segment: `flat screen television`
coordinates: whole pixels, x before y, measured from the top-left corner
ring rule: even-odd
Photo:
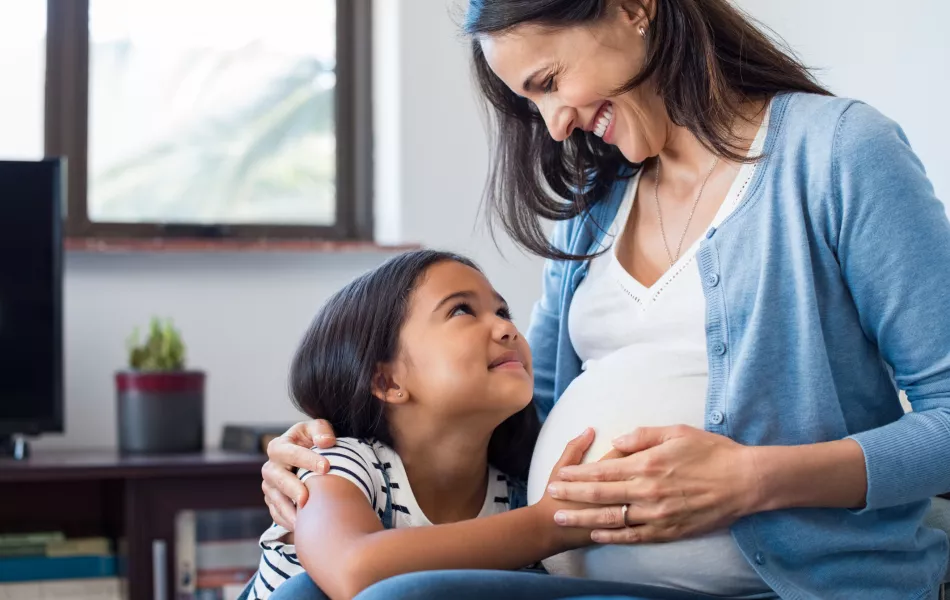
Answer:
[[[65,181],[65,162],[57,158],[38,161],[0,161],[0,449],[10,447],[10,441],[15,434],[31,435],[63,431],[63,413],[62,282],[63,278],[62,251]]]

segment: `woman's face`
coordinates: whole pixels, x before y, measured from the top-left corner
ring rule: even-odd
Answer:
[[[515,93],[532,101],[537,107],[554,139],[562,142],[577,128],[592,132],[619,149],[628,160],[638,163],[658,154],[665,145],[670,123],[661,98],[646,85],[617,96],[611,95],[639,72],[645,61],[645,41],[638,31],[648,24],[645,14],[635,3],[617,3],[610,13],[597,24],[555,29],[529,24],[521,25],[503,33],[482,37],[479,41],[490,68]]]

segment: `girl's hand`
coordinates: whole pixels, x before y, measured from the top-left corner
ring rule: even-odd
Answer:
[[[592,506],[560,500],[553,497],[549,493],[545,493],[543,497],[533,507],[538,511],[541,522],[542,531],[549,535],[553,536],[553,544],[561,551],[591,544],[591,528],[573,526],[561,527],[555,522],[555,516],[562,511],[571,509],[576,510],[592,509]],[[561,457],[552,470],[548,485],[560,482],[558,473],[563,468],[580,464],[593,441],[594,437],[593,430],[588,428],[579,436],[568,443]]]
[[[336,442],[335,435],[329,423],[323,419],[296,423],[281,436],[272,440],[267,447],[268,462],[262,466],[262,491],[274,522],[290,531],[295,530],[297,507],[302,507],[308,499],[308,489],[291,470],[295,467],[310,470],[322,475],[327,472],[329,465],[325,459],[310,449],[315,446],[324,449],[333,447]]]
[[[615,450],[628,455],[585,465],[564,466],[557,472],[561,481],[552,481],[548,491],[557,499],[602,505],[598,508],[561,510],[558,522],[566,526],[592,528],[594,541],[600,543],[649,543],[678,540],[726,527],[741,517],[752,513],[758,501],[758,479],[751,449],[725,437],[685,426],[642,428],[614,441]],[[628,505],[625,524],[622,508]]]

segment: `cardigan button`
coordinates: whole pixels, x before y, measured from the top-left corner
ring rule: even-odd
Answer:
[[[710,228],[706,235],[706,239],[711,239],[717,231],[715,227],[711,227],[713,228]]]
[[[705,278],[707,285],[710,287],[715,287],[720,283],[720,278],[718,274],[714,273],[708,273]]]
[[[757,565],[761,566],[765,564],[766,560],[765,555],[761,552],[757,552],[754,557],[754,560]]]
[[[724,416],[723,413],[717,410],[718,411],[713,411],[710,415],[710,420],[712,424],[717,425],[721,424],[724,420]]]
[[[721,356],[726,353],[726,345],[721,342],[716,342],[712,347],[713,352],[717,355]]]

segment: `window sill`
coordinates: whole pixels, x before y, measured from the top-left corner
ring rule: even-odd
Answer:
[[[364,241],[351,241],[256,239],[149,238],[93,238],[69,237],[64,240],[64,251],[71,253],[100,253],[104,254],[151,253],[229,253],[238,252],[261,253],[304,253],[383,252],[387,253],[407,251],[420,248],[418,244],[385,245]]]

